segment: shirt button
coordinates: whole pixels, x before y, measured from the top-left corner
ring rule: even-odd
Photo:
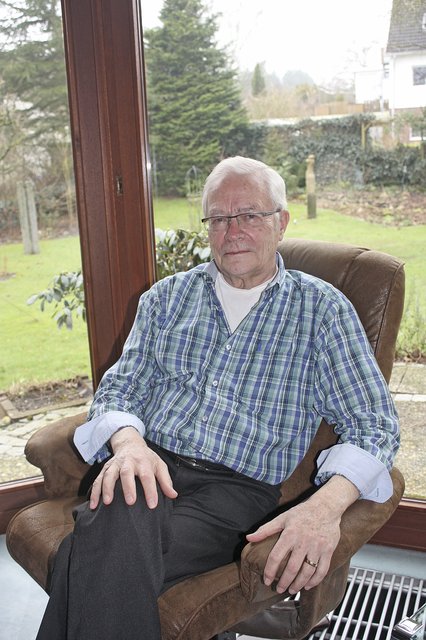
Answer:
[[[216,387],[218,386],[218,381],[216,380],[214,380],[212,384],[215,388]]]
[[[208,418],[206,415],[204,416],[203,416],[202,420],[203,422],[207,422]]]
[[[231,345],[229,344],[228,345],[227,343],[226,348],[228,351],[231,349]]]

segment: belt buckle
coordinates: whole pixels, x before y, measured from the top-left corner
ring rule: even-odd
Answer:
[[[178,466],[182,465],[191,468],[200,470],[207,471],[207,468],[194,458],[190,458],[185,456],[180,456],[176,454],[175,453],[175,458],[178,465]]]
[[[191,467],[205,470],[205,467],[201,464],[194,458],[185,458],[184,460],[189,463]]]

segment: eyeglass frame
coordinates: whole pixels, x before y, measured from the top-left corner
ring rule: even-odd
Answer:
[[[283,209],[280,208],[273,211],[263,212],[251,211],[243,212],[236,214],[228,216],[225,215],[211,216],[201,219],[201,222],[207,226],[208,222],[208,229],[210,229],[210,220],[221,219],[226,219],[227,223],[226,229],[229,229],[232,219],[237,219],[237,223],[240,228],[240,223],[238,219],[242,216],[252,215],[261,216],[263,220],[267,216],[275,215],[273,214],[278,213]]]

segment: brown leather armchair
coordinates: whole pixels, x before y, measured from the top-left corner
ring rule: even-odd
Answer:
[[[309,591],[301,591],[298,599],[287,599],[262,583],[262,575],[266,557],[276,538],[256,544],[248,544],[243,550],[241,561],[186,580],[174,586],[159,598],[159,602],[164,640],[206,640],[229,629],[267,638],[304,638],[324,615],[335,608],[344,595],[350,558],[388,519],[396,508],[404,490],[403,476],[395,468],[392,472],[395,493],[384,505],[360,499],[345,512],[341,525],[341,538],[333,556],[330,569],[322,584]],[[74,506],[83,501],[94,470],[81,461],[72,443],[74,429],[86,419],[82,414],[47,426],[31,437],[26,448],[26,456],[31,463],[42,469],[48,499],[22,509],[10,522],[7,533],[7,545],[11,554],[44,589],[49,590],[49,577],[59,543],[73,527],[71,512]],[[349,245],[287,239],[280,246],[287,268],[301,270],[320,277],[340,289],[353,303],[363,324],[385,378],[389,381],[392,369],[396,339],[403,309],[404,287],[403,263],[388,255]],[[282,506],[289,505],[304,498],[313,488],[311,481],[318,452],[337,441],[332,429],[324,421],[305,458],[292,475],[282,485]]]

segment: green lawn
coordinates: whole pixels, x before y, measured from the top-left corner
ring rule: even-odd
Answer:
[[[64,270],[78,270],[80,266],[80,250],[78,237],[69,237],[40,242],[40,253],[36,255],[24,255],[21,244],[0,245],[0,334],[1,338],[0,379],[0,389],[7,389],[14,384],[72,378],[78,375],[89,375],[90,370],[86,326],[78,320],[73,330],[57,329],[56,324],[51,317],[53,310],[49,304],[42,314],[37,303],[29,307],[25,302],[31,295],[44,289],[49,283],[53,275]],[[5,278],[5,273],[12,275]]]
[[[80,266],[80,251],[78,238],[70,237],[40,242],[40,255],[24,256],[21,244],[0,245],[0,334],[1,338],[0,379],[0,390],[5,390],[16,384],[71,378],[80,375],[90,375],[86,327],[79,319],[75,322],[73,330],[58,329],[51,315],[53,311],[48,305],[42,314],[37,304],[28,307],[26,300],[32,295],[47,287],[53,275],[65,270],[77,270]],[[300,204],[290,205],[291,219],[287,232],[287,236],[352,243],[387,252],[404,260],[406,264],[408,312],[404,321],[405,325],[401,333],[405,340],[413,339],[416,329],[423,331],[423,341],[426,322],[426,225],[414,227],[386,227],[362,221],[327,210],[319,210],[317,219],[307,220],[305,206]],[[162,229],[194,226],[199,213],[189,210],[186,200],[160,199],[154,205],[155,226]],[[417,303],[420,309],[413,314]]]

